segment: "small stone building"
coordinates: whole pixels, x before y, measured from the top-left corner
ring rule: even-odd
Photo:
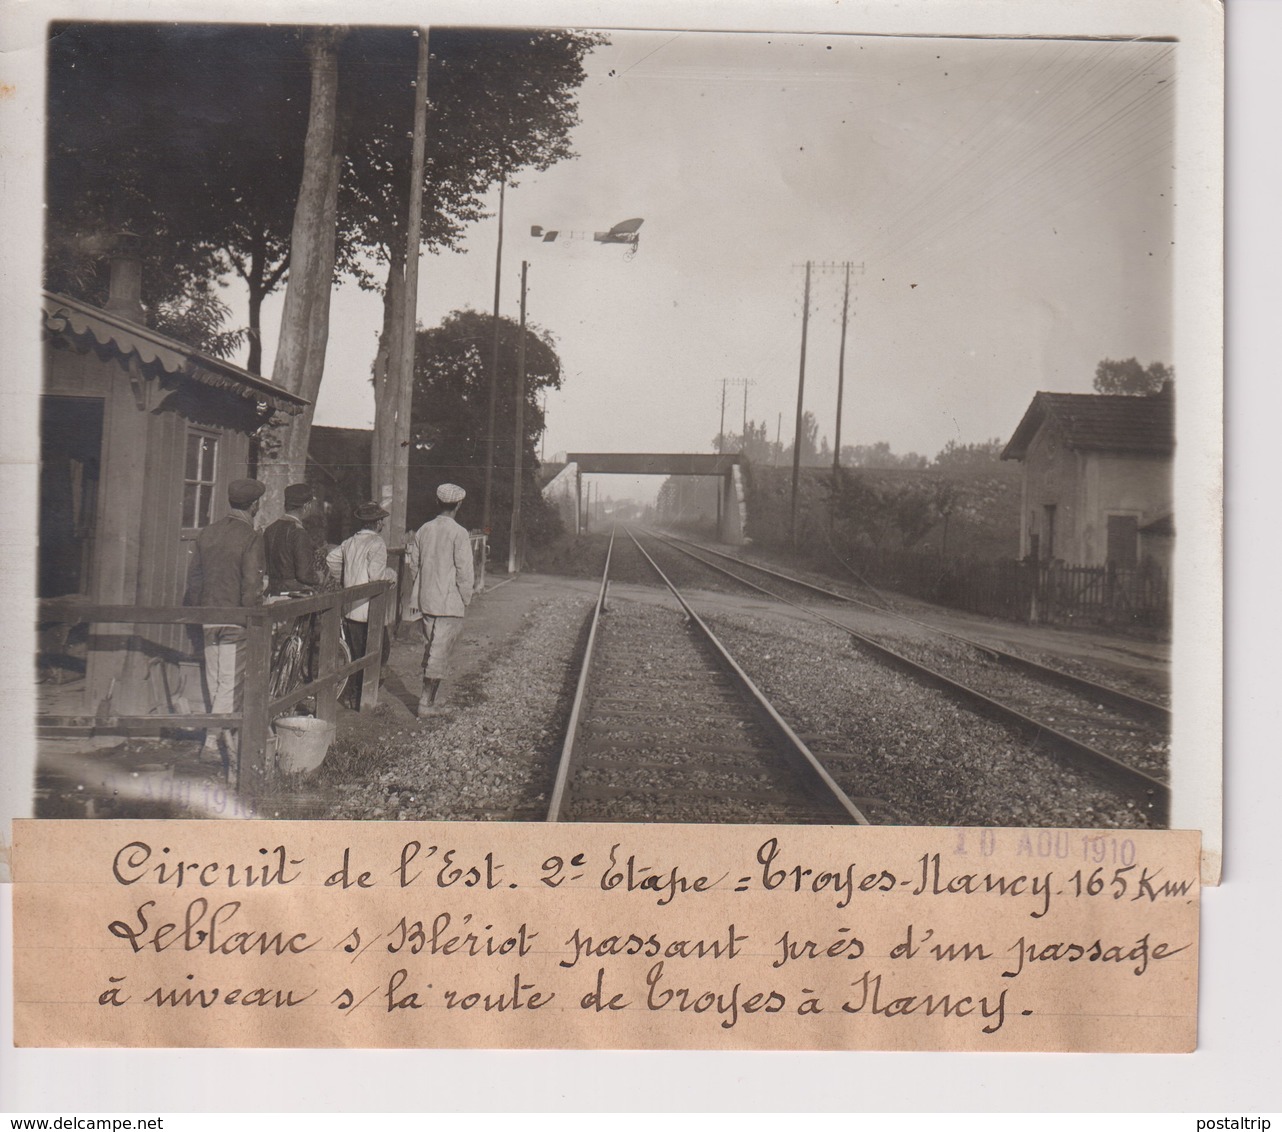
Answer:
[[[1111,566],[1122,571],[1142,566],[1169,568],[1174,536],[1173,501],[1174,407],[1173,387],[1168,383],[1160,392],[1146,396],[1037,393],[1001,456],[1022,463],[1021,554],[1036,561],[1059,561],[1076,566]]]

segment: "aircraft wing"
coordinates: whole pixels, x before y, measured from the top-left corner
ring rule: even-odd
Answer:
[[[634,218],[620,222],[607,231],[594,233],[594,240],[603,243],[617,243],[636,244],[639,239],[639,229],[645,221],[641,218]]]

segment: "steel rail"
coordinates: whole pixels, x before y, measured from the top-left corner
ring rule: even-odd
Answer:
[[[709,627],[699,616],[630,530],[625,528],[627,534],[676,599],[691,622],[698,628],[758,707],[766,714],[783,740],[783,748],[801,770],[805,781],[825,798],[833,800],[856,825],[870,825],[869,820],[835,781],[804,742],[781,716]]]
[[[847,634],[863,648],[922,682],[927,683],[966,702],[981,714],[1015,728],[1037,742],[1043,742],[1076,768],[1103,778],[1138,801],[1153,808],[1154,815],[1164,823],[1170,820],[1170,786],[1115,758],[937,671],[910,659],[837,620],[766,589],[656,534],[666,545],[766,596],[791,606]]]
[[[592,615],[590,627],[556,775],[546,818],[547,822],[558,822],[567,792],[591,664],[601,615],[605,608],[610,566],[615,534],[612,529],[599,591]]]
[[[979,651],[1005,666],[1028,673],[1042,680],[1082,694],[1169,729],[1171,722],[1171,711],[1169,707],[1014,654],[992,645],[977,641],[893,610],[886,609],[734,555],[727,554],[697,542],[666,533],[651,532],[654,536],[672,544],[681,543],[837,601],[862,607],[884,616],[891,616]]]

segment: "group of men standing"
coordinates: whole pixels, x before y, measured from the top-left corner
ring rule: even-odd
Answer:
[[[310,484],[293,484],[285,490],[285,514],[261,533],[254,524],[266,486],[254,479],[238,479],[228,487],[229,514],[204,528],[197,538],[189,568],[185,604],[192,606],[252,606],[262,604],[266,595],[298,595],[334,585],[346,588],[397,576],[388,565],[388,548],[382,533],[389,512],[373,501],[353,510],[359,529],[323,556],[307,525],[319,503]],[[466,492],[452,483],[437,488],[438,514],[406,539],[407,619],[419,621],[424,642],[422,692],[417,705],[418,718],[428,718],[449,710],[438,703],[438,694],[475,585],[471,542],[456,518]],[[203,626],[205,673],[213,714],[238,711],[244,682],[246,628],[242,625],[210,624]],[[364,656],[368,640],[369,601],[344,609],[345,630],[353,656]],[[234,759],[237,741],[234,727],[209,730],[200,757],[221,762],[225,770]],[[383,632],[383,662],[390,656],[390,635]],[[351,683],[359,698],[360,675]]]

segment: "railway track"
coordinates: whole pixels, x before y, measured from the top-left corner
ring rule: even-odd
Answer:
[[[663,545],[756,592],[799,609],[848,635],[859,648],[917,681],[940,690],[965,704],[968,709],[1017,730],[1055,757],[1104,782],[1143,809],[1160,825],[1169,821],[1170,790],[1166,780],[1166,747],[1169,737],[1169,710],[1121,691],[1087,681],[918,622],[912,623],[934,633],[949,646],[943,650],[933,644],[891,646],[816,606],[816,596],[830,608],[833,603],[862,606],[885,616],[886,610],[777,571],[669,535],[648,532]],[[727,560],[771,578],[770,587],[731,571],[712,558]],[[805,600],[795,600],[779,591],[789,585]],[[1095,745],[1102,741],[1110,747],[1107,751]]]
[[[1046,684],[1054,685],[1115,708],[1134,718],[1154,724],[1170,732],[1171,714],[1169,707],[1118,688],[1087,679],[949,631],[890,609],[884,605],[876,605],[850,595],[681,537],[659,532],[650,532],[671,544],[678,544],[769,577],[806,595],[888,616],[970,649],[998,665],[1033,677]]]
[[[629,533],[627,543],[612,536],[588,633],[566,735],[547,814],[548,821],[578,821],[869,824],[863,809],[848,797],[747,676],[638,541]],[[607,604],[612,564],[620,554],[639,556],[676,598],[678,610],[640,603]]]

